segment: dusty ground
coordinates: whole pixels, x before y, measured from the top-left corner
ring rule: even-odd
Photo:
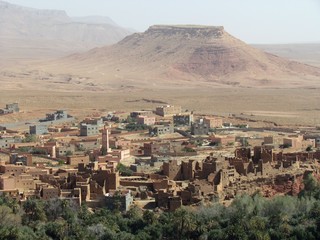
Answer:
[[[193,110],[197,113],[215,114],[225,116],[233,114],[259,120],[275,121],[276,123],[285,125],[290,124],[312,125],[310,126],[320,125],[320,98],[319,89],[260,89],[234,88],[184,89],[174,88],[159,91],[155,90],[128,90],[85,92],[65,92],[43,91],[32,91],[0,90],[0,107],[4,107],[6,103],[15,102],[19,102],[21,109],[21,113],[4,116],[0,116],[0,123],[11,122],[22,120],[34,119],[38,117],[43,118],[46,112],[51,112],[57,109],[66,109],[75,116],[81,118],[98,112],[119,111],[127,111],[145,109],[153,109],[160,104],[159,102],[171,104],[181,105],[184,110]]]
[[[279,124],[288,125],[295,124],[315,126],[320,124],[320,88],[273,88],[259,89],[235,87],[230,86],[222,87],[214,84],[171,80],[167,85],[159,84],[155,81],[150,80],[138,83],[129,79],[125,80],[115,79],[104,82],[103,86],[96,83],[96,79],[106,79],[101,75],[91,73],[87,75],[80,72],[66,74],[50,73],[37,66],[51,61],[39,59],[17,59],[13,62],[7,61],[1,66],[0,77],[0,108],[4,107],[6,103],[17,102],[21,105],[21,113],[4,116],[0,116],[0,123],[14,122],[45,117],[46,113],[61,109],[66,109],[74,116],[80,119],[86,116],[114,111],[127,111],[145,109],[154,109],[157,105],[170,104],[181,105],[184,110],[193,110],[197,113],[215,114],[225,116],[235,114],[240,117],[258,120],[273,121]],[[312,61],[320,65],[320,58],[313,53],[319,51],[319,45],[312,45],[307,52],[298,49],[294,46],[289,52],[297,54],[290,58],[308,63],[305,59],[311,58],[308,53],[312,53]],[[68,73],[68,67],[63,71]]]

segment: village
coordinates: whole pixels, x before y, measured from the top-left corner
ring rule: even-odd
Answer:
[[[84,204],[91,208],[104,207],[126,211],[133,205],[144,209],[173,211],[183,205],[194,205],[216,201],[227,205],[239,194],[246,193],[251,194],[259,192],[266,197],[286,194],[297,195],[303,188],[303,179],[309,172],[317,176],[320,171],[320,131],[316,128],[292,129],[277,127],[271,128],[251,127],[250,122],[228,119],[220,116],[197,114],[184,110],[180,106],[164,105],[151,110],[138,110],[130,112],[113,112],[97,117],[90,117],[78,121],[64,110],[49,113],[35,124],[29,124],[24,131],[0,126],[0,194],[9,196],[23,202],[32,197],[47,200],[57,198],[72,201],[79,205]],[[18,103],[13,103],[0,110],[0,114],[16,114],[20,111]]]

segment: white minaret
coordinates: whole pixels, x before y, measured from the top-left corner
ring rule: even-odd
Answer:
[[[102,147],[106,149],[106,153],[110,153],[111,151],[110,147],[109,146],[109,129],[104,126],[104,129],[102,131]]]

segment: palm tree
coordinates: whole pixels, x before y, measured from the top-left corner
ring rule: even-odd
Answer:
[[[183,239],[188,239],[191,232],[194,232],[196,229],[196,225],[194,217],[192,213],[188,211],[184,208],[180,208],[174,212],[173,217],[173,223],[175,230],[176,228],[177,238],[178,240]]]

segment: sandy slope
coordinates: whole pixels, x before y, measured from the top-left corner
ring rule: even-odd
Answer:
[[[231,36],[221,27],[191,26],[153,26],[143,33],[137,33],[129,36],[115,45],[101,48],[96,48],[86,53],[76,54],[56,62],[57,63],[47,66],[54,71],[59,69],[63,71],[63,65],[71,72],[77,72],[89,76],[94,76],[95,83],[103,85],[110,83],[124,82],[128,85],[150,87],[163,85],[164,86],[179,84],[186,86],[202,85],[221,86],[264,87],[312,87],[319,86],[320,69],[315,67],[289,60],[258,50]]]

